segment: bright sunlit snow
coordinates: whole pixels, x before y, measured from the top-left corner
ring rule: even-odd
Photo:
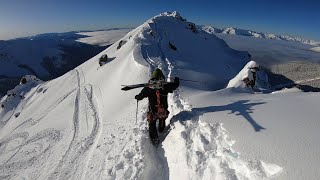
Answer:
[[[320,125],[318,108],[320,97],[319,93],[305,93],[298,90],[284,90],[274,93],[266,93],[243,86],[241,80],[248,75],[248,68],[256,64],[250,57],[249,52],[233,50],[221,39],[200,29],[194,29],[194,24],[184,20],[178,12],[161,14],[149,20],[127,34],[121,39],[105,50],[59,78],[45,82],[41,82],[33,77],[28,77],[26,84],[20,84],[0,101],[4,105],[0,111],[0,179],[221,179],[316,179],[320,176],[319,169],[320,156],[319,131]],[[152,145],[148,137],[146,115],[148,109],[147,100],[136,102],[134,96],[142,90],[120,91],[121,85],[142,83],[148,81],[150,73],[157,67],[162,69],[169,81],[174,77],[181,77],[181,84],[177,91],[169,96],[169,109],[171,113],[166,122],[171,128],[163,135],[164,141],[157,147]],[[104,66],[99,66],[99,59],[104,53],[108,55],[109,60]],[[196,81],[198,82],[183,81],[183,79]]]

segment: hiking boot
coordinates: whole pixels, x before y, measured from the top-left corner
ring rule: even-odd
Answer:
[[[165,119],[160,119],[159,122],[158,130],[160,133],[164,131],[165,127]]]
[[[156,127],[156,121],[152,121],[154,122],[149,123],[149,136],[151,140],[159,138],[158,137],[158,135]]]
[[[152,143],[155,144],[155,145],[160,143],[160,142],[159,138],[158,138],[151,139]]]

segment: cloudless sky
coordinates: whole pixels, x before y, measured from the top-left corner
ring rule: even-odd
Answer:
[[[253,30],[260,32],[296,36],[308,39],[312,39],[320,41],[320,1],[302,0],[297,1],[293,0],[257,0],[253,1],[245,0],[199,0],[195,1],[187,0],[0,0],[0,40],[31,35],[48,32],[61,32],[83,30],[92,30],[105,29],[115,27],[136,27],[152,17],[166,11],[172,11],[177,10],[187,20],[199,25],[212,25],[216,27],[235,27]]]

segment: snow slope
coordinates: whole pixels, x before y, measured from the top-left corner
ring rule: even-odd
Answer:
[[[306,179],[315,179],[319,174],[317,170],[319,149],[317,141],[319,124],[316,120],[317,114],[318,94],[313,93],[307,94],[299,92],[284,92],[272,94],[256,94],[247,90],[232,88],[216,91],[212,91],[226,86],[250,60],[248,53],[232,50],[220,39],[203,31],[194,32],[187,28],[190,24],[184,21],[177,12],[160,14],[128,33],[121,41],[126,43],[118,48],[119,41],[75,69],[56,79],[39,84],[26,93],[20,103],[10,110],[0,109],[2,127],[0,133],[0,179],[175,179]],[[136,104],[133,97],[141,90],[121,91],[121,85],[146,82],[149,78],[150,72],[157,67],[161,68],[169,79],[176,76],[187,79],[198,80],[198,85],[182,81],[179,90],[169,96],[170,116],[167,122],[169,128],[161,136],[166,137],[160,147],[155,147],[149,142],[146,121],[147,101],[143,100]],[[99,58],[105,54],[112,59],[101,68],[98,63]],[[309,113],[307,124],[300,120],[305,113]],[[298,101],[300,106],[311,107],[296,109],[294,101]],[[9,115],[19,113],[17,117]],[[177,48],[170,47],[169,42]],[[5,96],[0,102],[6,101]]]

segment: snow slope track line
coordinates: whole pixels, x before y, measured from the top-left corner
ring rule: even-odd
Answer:
[[[40,170],[44,168],[44,165],[52,152],[52,147],[54,147],[63,137],[61,132],[57,130],[53,129],[45,129],[41,131],[30,137],[28,132],[17,133],[10,136],[1,141],[0,142],[0,179],[36,179],[40,175],[28,172],[28,177],[24,177],[25,169],[32,167],[36,167]],[[15,144],[15,146],[11,145]]]
[[[69,146],[62,159],[60,160],[58,165],[54,172],[51,175],[49,179],[83,179],[91,156],[91,152],[92,148],[94,148],[100,133],[101,126],[101,122],[98,113],[95,102],[94,103],[93,88],[90,84],[85,85],[81,85],[83,84],[80,73],[77,69],[77,73],[78,87],[76,94],[74,105],[73,126],[73,133],[71,142]]]

